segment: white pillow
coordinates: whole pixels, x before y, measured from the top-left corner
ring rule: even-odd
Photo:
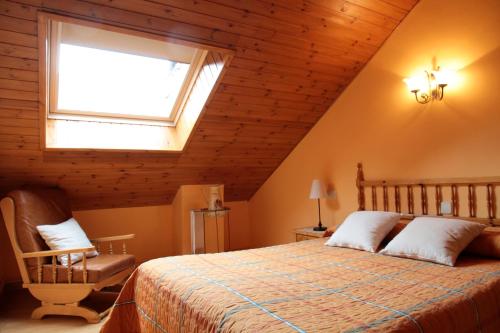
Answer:
[[[430,217],[417,217],[403,229],[380,253],[394,256],[410,258],[433,262],[451,266],[454,265],[458,256],[474,238],[478,236],[486,226],[482,224],[458,219],[454,219]]]
[[[325,245],[351,248],[375,252],[385,237],[398,222],[400,218],[400,214],[391,212],[371,211],[358,211],[350,214],[332,235]]]
[[[92,245],[85,233],[74,218],[70,218],[70,219],[59,224],[51,225],[41,225],[37,226],[39,233],[51,250],[56,250],[91,247]],[[58,255],[57,257],[59,262],[66,267],[68,266],[68,255]],[[73,264],[83,259],[82,253],[71,254],[71,260]],[[86,257],[92,257],[98,255],[98,252],[94,250],[86,253]]]

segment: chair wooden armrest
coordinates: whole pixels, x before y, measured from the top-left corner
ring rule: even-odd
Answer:
[[[25,253],[22,253],[21,256],[23,259],[36,258],[37,260],[37,281],[39,284],[42,283],[42,257],[52,257],[52,277],[55,284],[56,278],[56,269],[57,261],[56,257],[59,255],[68,255],[67,272],[68,283],[71,284],[72,282],[72,276],[73,274],[72,269],[71,254],[82,254],[83,272],[83,284],[87,283],[87,278],[88,274],[87,269],[87,259],[85,253],[87,252],[94,251],[95,247],[91,246],[91,247],[54,250],[41,251]]]
[[[101,249],[100,243],[108,242],[108,250],[109,254],[113,254],[113,242],[119,241],[123,241],[122,246],[122,253],[125,254],[127,253],[126,245],[125,240],[129,240],[135,238],[135,234],[126,234],[128,235],[111,236],[107,237],[103,237],[92,239],[90,241],[95,244],[96,248],[99,253]]]
[[[101,242],[117,241],[122,240],[126,240],[135,238],[135,234],[129,234],[125,235],[114,236],[95,238],[90,240],[92,243]]]
[[[67,254],[72,254],[90,252],[95,250],[95,247],[91,246],[93,247],[79,248],[66,249],[58,250],[53,250],[41,251],[25,253],[22,253],[22,257],[25,258],[49,257]]]

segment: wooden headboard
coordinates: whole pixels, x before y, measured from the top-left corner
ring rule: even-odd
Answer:
[[[358,163],[356,185],[358,189],[358,197],[359,211],[368,209],[375,210],[394,211],[402,214],[402,218],[409,219],[419,216],[433,216],[456,217],[492,225],[500,225],[500,221],[497,217],[497,206],[495,190],[496,186],[500,184],[500,177],[454,178],[410,180],[365,180],[362,163]],[[441,204],[444,200],[451,202],[451,214],[443,215],[441,208]],[[367,208],[366,195],[367,191],[371,192],[371,207]],[[379,209],[379,198],[381,194],[382,199]],[[464,202],[468,203],[462,206]]]

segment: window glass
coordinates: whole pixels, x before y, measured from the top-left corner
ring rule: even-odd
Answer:
[[[67,44],[61,44],[59,52],[59,69],[57,110],[75,111],[104,114],[166,118],[171,118],[174,105],[189,69],[189,64],[174,62],[164,59],[160,59]]]

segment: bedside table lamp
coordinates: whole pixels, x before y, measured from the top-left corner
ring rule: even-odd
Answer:
[[[323,226],[321,222],[321,218],[320,201],[321,198],[326,198],[327,196],[326,190],[324,184],[318,179],[314,179],[312,182],[309,199],[317,199],[318,207],[318,216],[319,220],[318,222],[318,226],[314,227],[313,230],[316,231],[324,231],[328,228],[324,226]]]

